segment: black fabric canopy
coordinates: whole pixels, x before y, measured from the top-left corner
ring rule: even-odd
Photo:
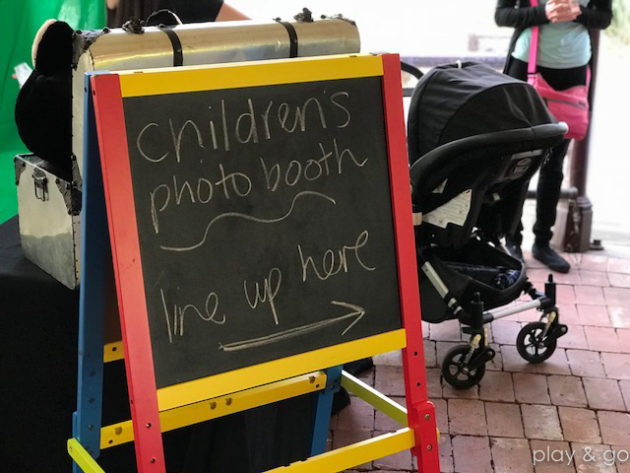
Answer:
[[[410,103],[408,123],[408,143],[409,159],[412,164],[426,153],[439,146],[461,138],[492,132],[524,128],[557,122],[548,111],[544,102],[535,89],[528,84],[498,72],[484,64],[471,62],[438,66],[432,69],[420,79],[415,89]]]

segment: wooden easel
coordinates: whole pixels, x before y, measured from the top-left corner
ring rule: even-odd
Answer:
[[[164,472],[162,432],[317,390],[319,397],[310,459],[277,469],[281,471],[337,471],[409,448],[417,455],[420,472],[439,472],[435,411],[427,396],[411,216],[398,55],[381,55],[287,60],[213,68],[196,68],[191,72],[207,82],[207,71],[220,75],[233,88],[233,77],[250,77],[261,69],[260,77],[284,77],[290,72],[293,83],[371,76],[382,77],[383,98],[397,259],[397,271],[403,329],[359,339],[324,348],[157,390],[156,385],[140,263],[137,237],[111,222],[135,221],[128,158],[104,161],[105,179],[118,179],[114,193],[110,183],[104,189],[100,155],[127,157],[127,139],[123,116],[120,75],[115,73],[90,77],[86,93],[86,142],[84,171],[83,266],[81,286],[79,356],[78,406],[74,419],[74,438],[68,441],[68,450],[75,462],[75,471],[102,472],[95,459],[103,449],[134,440],[139,472]],[[400,423],[400,430],[324,454],[333,391],[338,382]],[[399,348],[403,350],[407,410],[334,366],[356,359]],[[101,426],[103,362],[121,358],[124,351],[133,420],[109,426]],[[109,234],[113,236],[114,259],[123,343],[106,343],[104,333],[108,277],[103,269],[110,266]],[[170,71],[159,72],[150,93],[173,93]],[[140,75],[125,75],[126,91]],[[175,89],[189,91],[190,77],[186,77],[184,88],[175,84]],[[248,74],[230,68],[248,68]],[[138,84],[143,90],[148,83]]]

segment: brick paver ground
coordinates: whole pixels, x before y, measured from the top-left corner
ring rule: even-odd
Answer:
[[[438,428],[441,433],[440,445],[441,473],[521,473],[630,473],[630,261],[597,253],[566,255],[573,265],[569,275],[557,275],[557,296],[561,320],[569,326],[569,334],[560,340],[555,355],[543,364],[531,365],[522,360],[515,348],[516,335],[523,324],[536,319],[535,311],[516,315],[492,324],[490,332],[497,357],[487,368],[486,374],[479,386],[465,391],[456,391],[440,380],[440,362],[451,347],[462,342],[456,322],[423,325],[429,397],[435,403]],[[359,399],[353,398],[352,405],[333,418],[331,435],[335,446],[396,429],[396,424],[384,415],[365,406]],[[394,352],[374,357],[375,368],[361,377],[365,380],[402,403],[404,391],[400,356]],[[405,452],[357,467],[351,471],[401,472],[414,470],[416,461]],[[539,287],[549,273],[526,253],[529,276]]]

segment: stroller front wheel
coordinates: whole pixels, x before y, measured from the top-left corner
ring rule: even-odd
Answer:
[[[533,322],[524,326],[520,331],[517,337],[517,349],[522,358],[533,364],[541,363],[551,357],[556,348],[557,342],[557,338],[550,335],[546,322]]]
[[[455,389],[466,389],[477,385],[484,376],[486,367],[483,363],[476,367],[472,368],[466,358],[470,352],[470,345],[459,345],[450,349],[445,356],[442,365],[441,373],[444,379]]]

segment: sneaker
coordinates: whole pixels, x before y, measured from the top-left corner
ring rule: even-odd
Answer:
[[[506,238],[505,244],[505,248],[509,254],[511,256],[521,261],[524,261],[522,250],[520,246],[510,239]]]
[[[534,244],[532,248],[532,256],[552,270],[562,273],[568,273],[570,269],[570,264],[548,245],[541,246]]]

